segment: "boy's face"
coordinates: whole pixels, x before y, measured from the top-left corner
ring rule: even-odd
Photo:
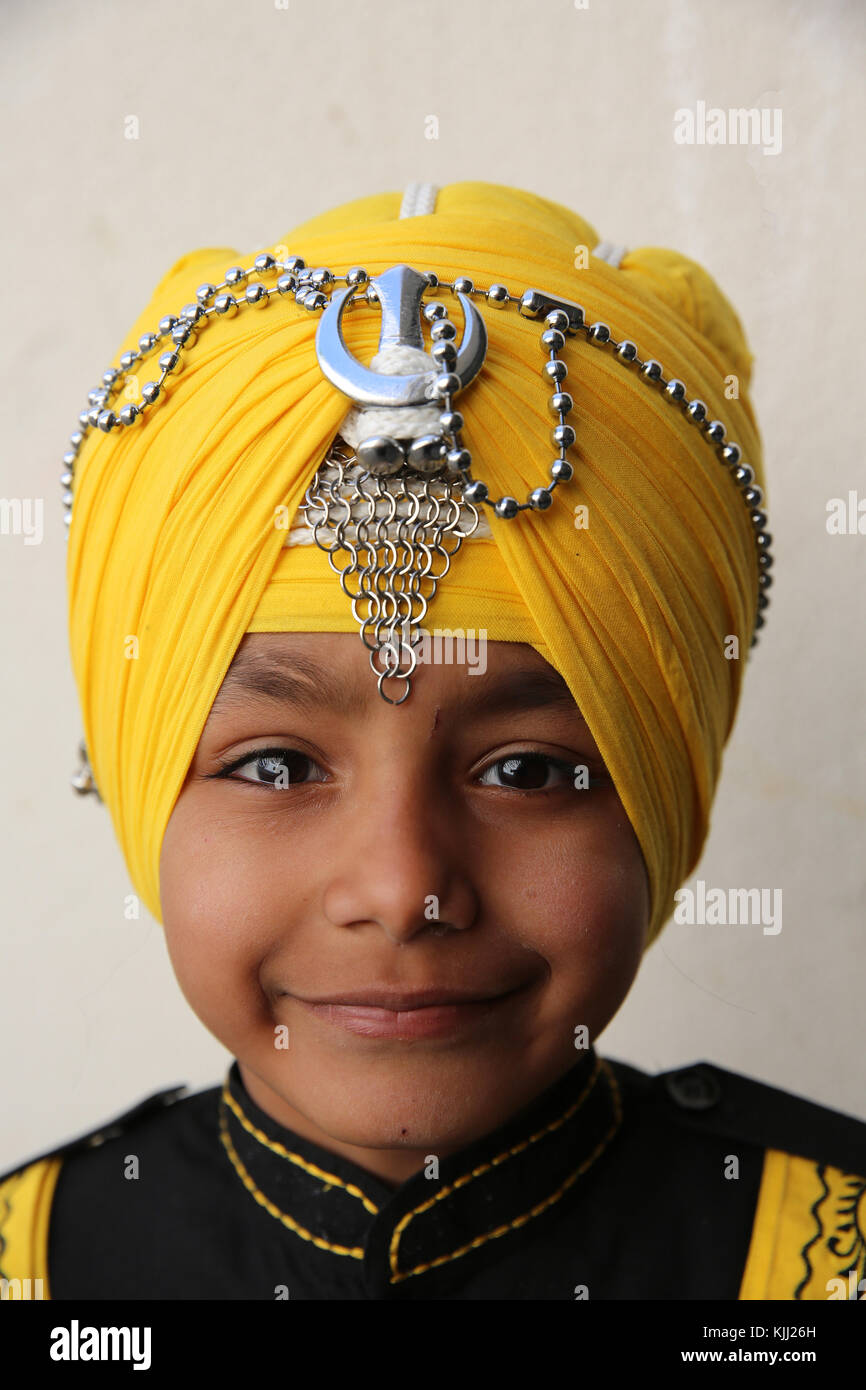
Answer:
[[[584,1025],[594,1041],[628,993],[641,958],[649,914],[648,880],[636,838],[611,782],[576,789],[574,769],[585,766],[591,779],[607,777],[596,745],[561,679],[532,647],[489,642],[484,675],[465,664],[418,665],[406,703],[393,707],[380,698],[366,648],[355,634],[255,634],[245,637],[212,710],[164,838],[160,863],[161,898],[168,948],[180,985],[198,1017],[236,1058],[249,1095],[278,1122],[394,1182],[472,1142],[516,1114],[579,1060],[574,1031]],[[424,1004],[419,992],[477,1002]],[[403,683],[385,686],[396,697]]]

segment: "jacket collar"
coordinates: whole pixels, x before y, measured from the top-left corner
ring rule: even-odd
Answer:
[[[571,1199],[583,1176],[600,1157],[620,1127],[622,1116],[620,1092],[612,1068],[590,1048],[573,1067],[517,1116],[468,1147],[438,1162],[438,1177],[423,1169],[395,1190],[368,1171],[282,1127],[255,1104],[243,1086],[236,1061],[231,1065],[219,1102],[220,1139],[233,1167],[253,1200],[263,1207],[317,1263],[337,1262],[341,1267],[340,1283],[351,1268],[360,1271],[369,1296],[378,1297],[424,1288],[423,1296],[498,1258],[528,1233],[531,1238],[558,1205]]]

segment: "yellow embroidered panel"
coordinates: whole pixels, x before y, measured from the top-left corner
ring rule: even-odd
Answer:
[[[773,1150],[766,1151],[750,1246],[738,1299],[742,1300],[848,1300],[866,1298],[866,1177]]]
[[[43,1159],[0,1182],[0,1299],[50,1299],[47,1261],[50,1211],[62,1159]]]

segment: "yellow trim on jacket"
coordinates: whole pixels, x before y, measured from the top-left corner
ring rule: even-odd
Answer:
[[[48,1242],[50,1214],[57,1180],[62,1163],[62,1158],[49,1158],[35,1162],[0,1182],[0,1299],[50,1299],[48,1277]]]
[[[845,1300],[866,1298],[866,1178],[774,1150],[767,1150],[749,1250],[739,1295],[739,1300]]]

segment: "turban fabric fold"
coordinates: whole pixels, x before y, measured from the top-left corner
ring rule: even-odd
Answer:
[[[313,346],[319,319],[285,296],[268,304],[207,325],[141,426],[87,434],[76,467],[67,569],[71,653],[91,766],[139,896],[160,922],[159,861],[163,836],[215,696],[245,632],[358,632],[350,604],[321,549],[287,546],[276,515],[293,515],[351,404],[321,373]],[[673,893],[697,864],[705,839],[725,742],[733,724],[756,613],[758,564],[753,528],[742,496],[707,439],[658,391],[579,333],[564,347],[577,441],[567,454],[576,471],[545,513],[491,521],[493,539],[466,540],[430,606],[427,627],[485,629],[489,640],[528,642],[563,675],[602,753],[643,852],[651,893],[650,941],[673,910]],[[603,320],[617,339],[629,337],[722,420],[764,487],[758,433],[748,395],[751,360],[737,315],[705,270],[682,255],[654,248],[628,252],[617,268],[579,251],[600,243],[592,227],[561,204],[522,191],[479,181],[442,187],[433,213],[400,219],[400,193],[364,197],[313,218],[265,249],[343,274],[357,264],[373,276],[400,262],[520,293],[529,285],[582,303],[589,321]],[[483,370],[458,398],[474,477],[520,500],[545,481],[554,456],[538,323],[478,300],[490,343]],[[229,265],[251,266],[254,253],[208,247],[182,257],[163,278],[118,351],[129,350],[168,313],[178,314],[203,282],[221,283]],[[343,316],[346,342],[365,364],[377,350],[381,319],[377,307],[359,304]],[[154,371],[146,361],[128,386],[132,401]],[[575,530],[576,504],[587,505],[588,527]],[[725,641],[739,639],[740,659],[726,658]]]

